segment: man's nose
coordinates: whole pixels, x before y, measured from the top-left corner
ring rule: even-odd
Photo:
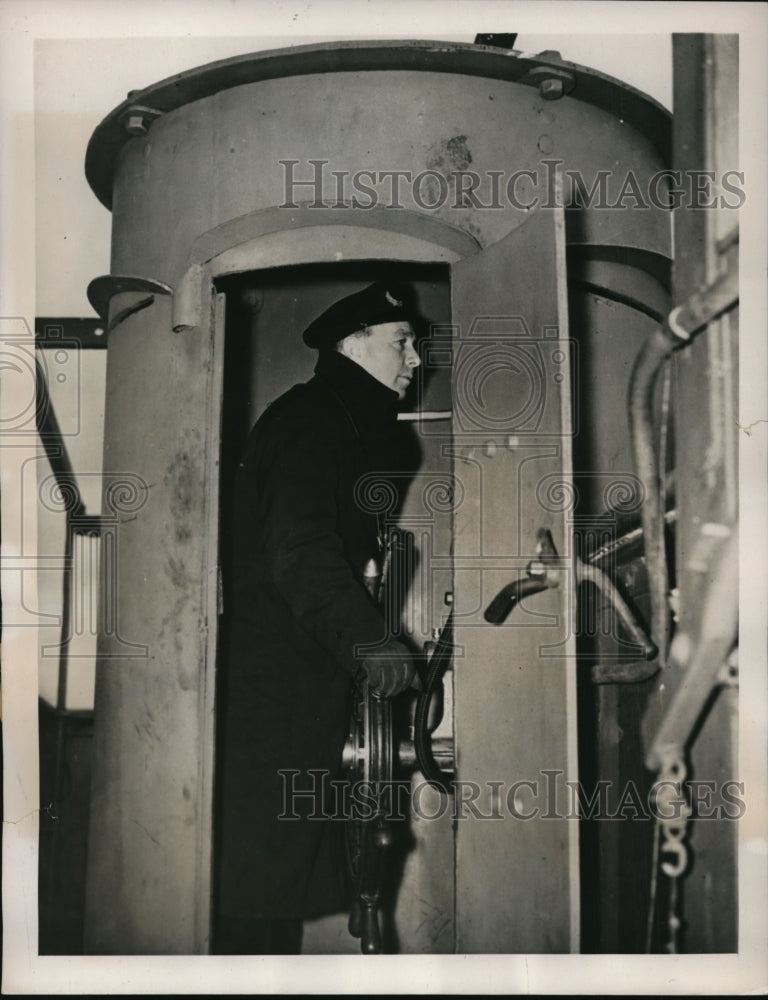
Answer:
[[[406,362],[410,368],[415,368],[421,364],[421,360],[417,351],[412,343],[409,343],[408,348],[408,352],[406,356]]]

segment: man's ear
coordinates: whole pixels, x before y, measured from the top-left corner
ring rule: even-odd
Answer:
[[[340,342],[339,349],[341,353],[352,360],[359,361],[361,350],[361,338],[356,334],[351,334],[346,337]]]

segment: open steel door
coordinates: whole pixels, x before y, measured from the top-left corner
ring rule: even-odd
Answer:
[[[457,491],[454,526],[455,712],[458,787],[456,801],[456,948],[459,953],[547,953],[579,950],[578,829],[574,789],[565,784],[577,780],[576,697],[572,523],[573,502],[571,440],[574,430],[567,311],[563,209],[539,210],[501,241],[453,266],[452,278],[453,455]],[[524,598],[500,624],[489,624],[483,613],[503,588],[516,581],[517,595],[535,588],[544,561],[547,587]]]

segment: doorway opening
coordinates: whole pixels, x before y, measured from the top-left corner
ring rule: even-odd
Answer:
[[[451,586],[451,511],[425,507],[425,481],[446,483],[450,478],[451,372],[449,356],[432,348],[437,341],[450,347],[450,271],[446,264],[368,260],[348,262],[296,265],[240,272],[215,279],[215,293],[225,296],[224,351],[220,462],[219,545],[223,597],[217,658],[217,720],[223,717],[229,652],[227,646],[229,594],[231,585],[232,511],[235,474],[250,431],[267,407],[295,384],[311,380],[318,354],[304,345],[301,335],[310,322],[335,302],[382,278],[404,282],[412,287],[418,314],[415,332],[422,363],[400,408],[398,448],[403,468],[403,488],[396,513],[397,528],[408,540],[408,574],[398,592],[400,638],[418,654],[436,627],[435,609]],[[453,841],[449,816],[444,824],[430,823],[416,830],[407,818],[399,826],[387,865],[386,898],[382,911],[385,952],[402,950],[397,937],[419,922],[416,893],[400,890],[404,884],[440,883],[440,873],[453,866]],[[306,953],[359,952],[359,943],[346,933],[346,911],[307,923],[302,950]],[[449,915],[454,910],[449,880],[443,879],[441,907]],[[222,861],[214,848],[214,928],[216,924],[218,872]],[[218,726],[216,788],[220,789],[221,732]],[[220,810],[217,792],[214,810],[214,845],[218,843],[216,818]],[[424,434],[418,414],[431,414],[428,430]],[[451,951],[454,944],[450,930],[440,950]],[[402,696],[399,712],[409,712],[408,696]]]

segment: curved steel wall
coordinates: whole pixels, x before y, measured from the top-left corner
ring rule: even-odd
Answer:
[[[468,231],[483,245],[495,242],[526,218],[528,205],[551,202],[554,164],[579,173],[589,192],[599,171],[606,172],[603,203],[610,207],[582,211],[572,221],[569,243],[627,246],[669,256],[669,212],[650,203],[662,199],[665,187],[655,190],[653,179],[666,165],[670,118],[659,105],[610,79],[563,62],[539,63],[475,46],[401,45],[362,45],[261,54],[212,65],[139,92],[109,116],[95,132],[87,156],[87,172],[97,194],[114,210],[112,273],[141,274],[174,285],[183,271],[193,240],[221,223],[258,210],[316,200],[316,190],[304,184],[286,197],[286,173],[304,181],[322,175],[322,200],[349,200],[417,211]],[[535,82],[548,69],[570,77],[575,86],[558,99],[545,98]],[[415,187],[406,177],[381,176],[396,170],[421,179]],[[650,208],[638,212],[635,191],[648,201]],[[178,105],[187,92],[196,99]],[[366,192],[354,188],[354,175]]]

